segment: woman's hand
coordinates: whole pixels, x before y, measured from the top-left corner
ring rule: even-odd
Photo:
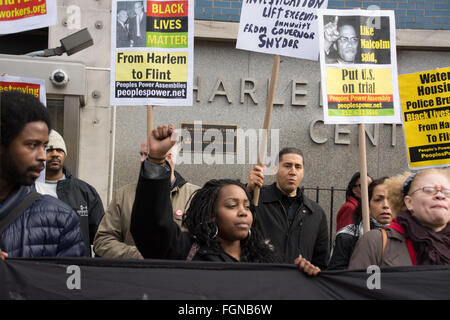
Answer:
[[[148,160],[157,163],[164,163],[167,154],[172,147],[177,141],[176,132],[173,125],[171,124],[169,125],[162,125],[152,130],[151,134],[148,138],[149,149],[148,154]]]
[[[295,259],[294,264],[298,264],[299,266],[299,270],[305,273],[310,276],[317,276],[317,274],[322,270],[316,266],[312,264],[306,259],[299,255],[299,257]]]

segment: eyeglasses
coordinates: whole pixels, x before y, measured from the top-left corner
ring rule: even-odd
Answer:
[[[340,42],[346,44],[351,43],[353,45],[357,44],[359,39],[356,37],[349,38],[347,37],[341,37],[337,40]]]
[[[446,188],[440,188],[434,187],[427,186],[420,188],[410,193],[410,195],[411,195],[417,191],[422,190],[425,194],[430,195],[435,195],[439,192],[441,192],[445,197],[450,198],[450,189]]]

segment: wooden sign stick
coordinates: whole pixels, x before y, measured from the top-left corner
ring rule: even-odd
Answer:
[[[369,211],[368,190],[367,167],[366,154],[365,131],[365,124],[359,124],[358,127],[359,151],[360,159],[360,171],[361,197],[362,213],[363,229],[363,233],[369,232],[370,228]]]
[[[147,109],[147,152],[149,152],[149,143],[148,145],[149,138],[153,129],[154,129],[154,113],[153,106],[149,106],[148,104]]]
[[[276,55],[274,56],[272,72],[269,89],[266,109],[264,121],[263,133],[263,137],[260,146],[258,157],[258,165],[262,166],[264,162],[267,149],[267,136],[271,121],[271,116],[273,107],[273,103],[275,92],[276,84],[277,80],[280,61],[280,55]],[[259,201],[260,189],[257,185],[254,190],[253,201],[255,206],[258,206]]]

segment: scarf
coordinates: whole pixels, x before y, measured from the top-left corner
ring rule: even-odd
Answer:
[[[345,227],[340,229],[337,233],[336,235],[343,233],[346,234],[356,237],[358,240],[363,234],[363,223],[362,221],[357,225],[353,224],[345,226]],[[383,228],[384,229],[387,225],[379,223],[378,221],[371,216],[370,217],[370,230]]]
[[[417,255],[417,265],[450,265],[450,223],[444,229],[439,232],[436,232],[418,222],[416,218],[412,216],[409,212],[400,212],[397,216],[396,221],[403,227],[405,238],[411,240],[413,246]]]

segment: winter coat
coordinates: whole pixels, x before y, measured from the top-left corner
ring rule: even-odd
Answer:
[[[357,225],[353,224],[348,225],[340,229],[336,236],[333,247],[329,264],[327,269],[331,270],[346,269],[348,268],[349,262],[356,244],[364,232],[363,231],[363,221]],[[370,217],[370,230],[381,228],[385,228],[385,225],[379,223],[372,217]]]
[[[194,243],[189,233],[184,231],[174,222],[172,212],[173,212],[170,200],[170,173],[163,167],[152,163],[146,160],[142,165],[135,198],[131,219],[130,230],[137,248],[144,258],[157,259],[167,259],[186,260]],[[201,248],[193,255],[192,260],[209,261],[219,261],[224,262],[235,260],[224,252],[213,252],[209,249]]]
[[[221,246],[201,247],[193,251],[199,245],[194,241],[195,236],[187,231],[183,231],[173,220],[172,215],[173,211],[169,196],[170,180],[170,173],[160,165],[154,164],[146,160],[142,163],[131,219],[130,230],[138,249],[144,258],[157,259],[166,259],[229,262],[238,262],[238,260],[226,253]],[[248,252],[247,262],[279,261],[275,252],[272,245],[262,240],[258,226],[252,226],[254,234],[250,240],[251,245],[245,247],[255,251]]]
[[[355,198],[351,196],[347,196],[347,202],[343,204],[341,208],[339,210],[336,217],[336,231],[338,231],[344,227],[353,223],[353,219],[354,213],[357,207],[358,207],[359,201]]]
[[[17,218],[0,234],[0,249],[8,254],[8,258],[23,257],[27,258],[36,257],[79,257],[85,254],[86,248],[81,235],[79,219],[75,212],[67,205],[61,201],[49,195],[44,195],[35,201]],[[0,208],[0,219],[9,214],[11,210],[19,204],[27,194],[34,190],[34,187],[30,187],[22,186],[5,200]]]
[[[276,183],[271,184],[273,185],[263,187],[260,192],[259,204],[256,208],[255,219],[259,225],[263,233],[264,238],[269,239],[286,263],[292,263],[300,254],[312,263],[322,269],[326,268],[329,256],[328,230],[326,216],[322,208],[315,202],[306,197],[299,189],[297,190],[299,205],[291,226],[289,226],[286,209],[282,203],[282,192],[277,188]]]
[[[357,242],[349,263],[349,269],[367,269],[368,266],[375,265],[382,267],[407,266],[413,266],[412,261],[409,253],[404,235],[390,227],[386,228],[387,240],[384,256],[382,258],[382,233],[378,230],[372,230],[364,234]]]
[[[136,247],[132,236],[130,232],[130,226],[131,214],[135,197],[137,183],[133,183],[120,188],[115,194],[99,226],[94,242],[94,252],[101,257],[112,258],[132,258],[136,259],[140,257],[140,253]],[[173,219],[181,228],[182,217],[187,207],[192,193],[200,187],[186,182],[179,173],[175,171],[175,183],[170,192],[170,198],[173,210]]]
[[[90,257],[90,246],[93,242],[99,225],[104,215],[104,209],[101,198],[94,187],[83,181],[72,176],[70,172],[65,168],[62,169],[67,179],[58,181],[56,190],[58,198],[59,199],[70,206],[78,215],[80,219],[80,224],[83,240],[86,246],[89,250],[85,254]]]

